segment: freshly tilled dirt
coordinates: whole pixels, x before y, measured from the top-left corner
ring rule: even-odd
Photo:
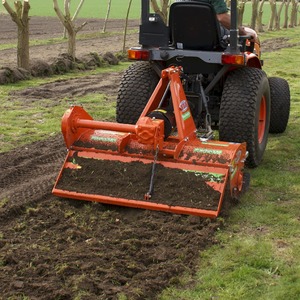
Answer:
[[[213,221],[203,218],[113,206],[74,200],[60,199],[50,194],[66,153],[64,144],[60,135],[40,142],[5,153],[0,155],[0,162],[2,169],[0,177],[0,197],[1,201],[0,218],[1,237],[0,241],[1,255],[0,289],[3,299],[25,295],[31,299],[72,299],[81,294],[86,296],[81,299],[117,299],[117,295],[124,294],[131,299],[154,299],[167,285],[179,283],[179,276],[186,272],[192,272],[199,263],[199,252],[215,242],[214,231],[222,225],[220,221]]]

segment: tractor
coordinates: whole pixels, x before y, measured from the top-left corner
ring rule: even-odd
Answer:
[[[150,12],[150,0],[142,0],[142,19],[139,35],[140,46],[128,49],[129,58],[135,61],[123,74],[117,98],[116,115],[117,122],[96,121],[80,106],[73,106],[65,112],[62,121],[62,129],[68,153],[52,191],[56,196],[123,206],[213,218],[219,215],[225,194],[236,199],[244,192],[249,184],[249,176],[244,170],[245,165],[255,167],[261,163],[267,143],[268,133],[281,133],[285,131],[289,119],[290,99],[289,85],[285,79],[274,77],[268,78],[262,67],[260,43],[251,36],[238,36],[236,10],[236,0],[231,0],[231,28],[228,33],[220,27],[213,7],[207,2],[186,1],[172,3],[167,25],[158,14]]]
[[[170,6],[168,27],[163,21],[159,14],[150,12],[149,0],[142,0],[142,15],[139,36],[139,42],[141,46],[128,49],[129,58],[136,61],[126,71],[122,79],[117,99],[116,117],[118,122],[134,124],[138,119],[159,80],[161,71],[170,66],[179,66],[183,67],[182,83],[198,131],[202,138],[210,138],[217,133],[219,141],[242,142],[247,142],[248,157],[246,163],[248,167],[257,167],[261,162],[267,143],[268,133],[283,133],[287,126],[290,108],[290,95],[289,86],[286,80],[282,78],[272,77],[268,78],[262,68],[263,64],[259,42],[253,40],[251,36],[238,36],[237,23],[237,4],[235,0],[231,2],[231,28],[229,32],[224,31],[218,21],[213,7],[207,2],[192,1],[176,2]],[[168,113],[168,94],[161,105]],[[164,113],[160,112],[162,119]]]

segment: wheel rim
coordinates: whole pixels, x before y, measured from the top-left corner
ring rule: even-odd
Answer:
[[[263,140],[265,135],[266,121],[267,113],[267,109],[266,100],[264,96],[263,96],[261,100],[259,113],[258,128],[258,139],[259,143],[262,143]]]

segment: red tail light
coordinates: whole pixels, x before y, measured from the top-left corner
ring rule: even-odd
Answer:
[[[139,48],[132,48],[128,50],[128,58],[134,60],[149,60],[150,56],[149,52],[150,51]]]
[[[241,65],[245,65],[245,58],[243,54],[228,54],[224,53],[226,54],[222,54],[222,64],[226,64]]]

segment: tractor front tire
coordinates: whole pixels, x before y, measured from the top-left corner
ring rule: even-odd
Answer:
[[[271,111],[270,124],[269,133],[283,133],[286,129],[288,123],[290,111],[290,91],[288,82],[284,79],[276,77],[269,77],[269,81],[271,96]]]
[[[117,99],[116,110],[116,118],[117,122],[122,123],[131,124],[135,124],[140,116],[155,88],[159,80],[158,76],[152,68],[149,62],[140,61],[134,63],[125,71],[123,75],[118,93]]]
[[[269,82],[265,72],[260,69],[244,67],[230,72],[225,82],[221,100],[220,115],[219,132],[220,140],[230,142],[235,142],[239,143],[246,142],[247,144],[248,157],[245,164],[249,167],[257,167],[261,162],[267,143],[270,120],[270,112],[271,106]]]

